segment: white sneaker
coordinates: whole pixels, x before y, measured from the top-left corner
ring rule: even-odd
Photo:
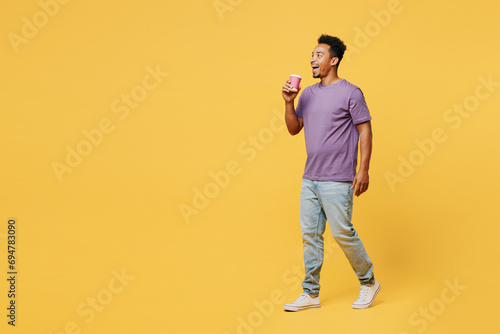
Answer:
[[[352,308],[356,309],[360,309],[367,308],[372,304],[378,292],[380,291],[381,287],[377,280],[375,278],[375,282],[373,285],[369,286],[365,285],[361,285],[360,289],[360,293],[358,299],[352,304]]]
[[[316,308],[320,307],[320,303],[319,296],[315,298],[304,292],[300,295],[298,299],[292,303],[284,304],[283,308],[288,311],[297,311],[310,308]]]

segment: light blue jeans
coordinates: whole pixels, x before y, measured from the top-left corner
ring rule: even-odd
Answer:
[[[300,199],[300,221],[303,244],[303,250],[305,269],[305,278],[302,284],[304,291],[314,297],[318,295],[320,287],[319,280],[324,257],[324,235],[327,219],[334,238],[346,256],[361,284],[370,285],[374,282],[373,265],[356,231],[351,223],[354,189],[350,189],[353,182],[314,181],[303,178]]]

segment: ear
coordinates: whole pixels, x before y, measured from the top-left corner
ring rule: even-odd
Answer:
[[[331,61],[331,65],[332,67],[338,64],[339,58],[337,57],[333,57]]]

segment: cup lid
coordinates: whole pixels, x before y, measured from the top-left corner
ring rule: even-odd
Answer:
[[[300,78],[302,77],[299,75],[293,74],[289,75],[292,76]]]

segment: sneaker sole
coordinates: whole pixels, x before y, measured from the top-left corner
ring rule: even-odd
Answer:
[[[311,305],[299,307],[293,306],[283,306],[283,308],[285,311],[289,311],[294,312],[307,309],[314,308],[319,308],[320,306],[320,304],[316,304],[318,305]]]
[[[378,293],[381,289],[381,288],[380,284],[372,299],[368,304],[354,305],[353,303],[352,308],[355,309],[362,309],[370,307],[374,301]]]

